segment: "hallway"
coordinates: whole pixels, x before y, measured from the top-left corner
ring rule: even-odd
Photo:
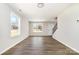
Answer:
[[[32,36],[29,37],[21,42],[21,43],[18,44],[6,52],[2,54],[5,55],[76,55],[79,53],[77,53],[64,45],[54,39],[51,38],[53,37],[48,36],[38,37],[40,36],[34,37],[36,36],[32,37]]]

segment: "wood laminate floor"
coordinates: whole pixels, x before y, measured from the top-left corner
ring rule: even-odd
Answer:
[[[21,42],[21,43],[18,44],[9,50],[2,54],[5,55],[78,55],[78,53],[77,53],[64,45],[57,41],[51,37],[47,36],[49,37],[30,37],[32,36],[29,37]]]

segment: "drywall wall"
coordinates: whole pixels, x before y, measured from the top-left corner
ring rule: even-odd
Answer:
[[[6,4],[1,4],[0,2],[0,54],[4,52],[8,49],[15,45],[29,36],[29,30],[28,26],[29,26],[28,20],[24,17],[17,13],[21,18],[21,35],[20,36],[12,37],[10,35],[11,28],[10,21],[10,12],[13,10]]]
[[[33,36],[51,36],[52,34],[52,30],[54,26],[54,23],[52,22],[32,22],[28,23],[30,24],[30,35]],[[32,29],[33,31],[33,26],[31,26],[35,23],[40,24],[38,23],[42,24],[42,32],[33,32]]]
[[[57,19],[58,24],[58,28],[54,34],[53,37],[57,40],[68,46],[78,52],[79,52],[79,45],[78,47],[79,43],[79,21],[77,23],[77,20],[79,20],[79,8],[79,4],[74,4],[68,8],[58,16],[58,21]]]

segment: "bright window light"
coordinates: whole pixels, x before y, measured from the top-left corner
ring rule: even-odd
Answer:
[[[42,24],[38,23],[33,23],[33,30],[32,28],[33,32],[42,32],[43,31],[42,28],[43,27]]]
[[[14,37],[20,35],[20,17],[14,13],[12,11],[10,20],[11,22],[11,37]]]

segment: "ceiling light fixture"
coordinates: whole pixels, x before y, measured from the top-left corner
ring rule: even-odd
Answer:
[[[37,6],[39,8],[43,8],[44,7],[44,3],[38,3]]]

